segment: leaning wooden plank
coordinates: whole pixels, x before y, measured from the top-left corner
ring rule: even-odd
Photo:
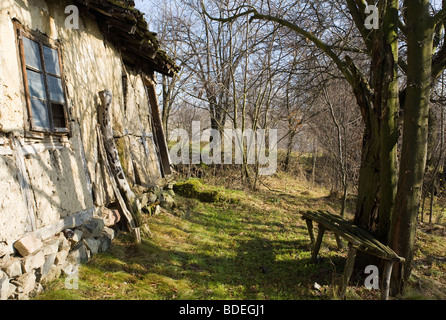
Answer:
[[[114,138],[112,124],[112,110],[111,106],[112,100],[112,94],[109,90],[105,90],[98,93],[101,100],[101,105],[100,103],[98,109],[100,127],[102,132],[102,140],[109,167],[111,170],[112,175],[129,211],[133,218],[136,227],[139,227],[141,223],[141,204],[131,189],[124,172],[120,159],[117,147]]]
[[[107,172],[109,176],[111,184],[118,202],[125,217],[127,221],[128,225],[130,231],[134,233],[135,238],[137,243],[141,242],[140,231],[135,222],[132,215],[128,210],[125,202],[114,179],[112,171],[109,165],[103,141],[103,139],[100,128],[97,126],[97,131],[99,148],[100,154],[105,166]]]
[[[35,236],[39,239],[43,241],[64,230],[69,228],[73,228],[77,227],[81,225],[86,221],[91,220],[96,209],[93,208],[78,212],[70,216],[60,220],[52,224],[39,229],[33,232]]]
[[[150,106],[150,109],[152,113],[152,117],[155,137],[156,137],[157,143],[159,149],[163,172],[167,176],[172,174],[171,163],[169,151],[166,140],[160,114],[160,109],[156,91],[156,84],[154,80],[154,76],[149,77],[144,77],[144,83],[147,90],[147,94]]]

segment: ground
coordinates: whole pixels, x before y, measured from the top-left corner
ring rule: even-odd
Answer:
[[[312,300],[338,299],[333,292],[334,279],[341,274],[345,262],[346,250],[338,250],[333,235],[325,236],[318,263],[310,263],[310,243],[305,223],[297,212],[301,209],[314,208],[331,210],[335,213],[339,208],[340,199],[329,196],[329,191],[283,174],[278,174],[267,179],[258,191],[239,191],[217,188],[224,196],[215,203],[206,203],[176,195],[177,205],[172,211],[162,210],[161,214],[147,218],[151,233],[144,233],[142,243],[138,245],[134,244],[129,234],[122,232],[115,240],[109,252],[97,255],[79,270],[79,289],[65,289],[63,277],[49,284],[37,299],[138,299],[243,300]],[[431,225],[422,224],[418,233],[415,267],[409,289],[400,299],[446,299],[446,253],[445,226],[440,224]],[[355,270],[345,299],[367,300],[380,298],[378,290],[368,290],[363,286],[366,276],[362,270]]]

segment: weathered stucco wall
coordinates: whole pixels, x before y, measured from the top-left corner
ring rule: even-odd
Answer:
[[[43,141],[24,139],[25,100],[20,63],[12,20],[16,19],[29,29],[39,31],[60,43],[61,52],[70,118],[71,137],[65,141],[54,139],[50,142],[58,148],[45,149],[25,156],[24,162],[28,176],[32,201],[30,206],[19,182],[20,171],[12,154],[5,152],[0,157],[0,243],[9,245],[27,232],[47,226],[80,211],[105,206],[114,201],[114,194],[99,155],[96,131],[97,121],[98,92],[108,88],[113,94],[113,126],[118,145],[121,139],[121,154],[130,184],[139,184],[147,187],[155,184],[160,176],[159,166],[151,131],[150,114],[144,86],[140,76],[124,70],[119,51],[106,41],[93,17],[80,13],[80,29],[67,29],[64,25],[66,17],[64,10],[71,1],[29,0],[2,0],[0,4],[0,96],[0,135],[5,138],[4,148],[13,149],[10,138],[15,135],[24,146]],[[123,73],[127,74],[126,105],[124,99],[122,80]],[[29,217],[30,209],[34,215],[34,227]]]

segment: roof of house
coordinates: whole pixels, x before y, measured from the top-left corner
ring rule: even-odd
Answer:
[[[143,13],[135,8],[135,3],[131,0],[75,0],[79,5],[93,14],[106,38],[119,48],[120,48],[124,62],[128,65],[143,72],[148,73],[155,71],[172,77],[180,69],[172,58],[161,48],[157,38],[157,34],[148,30],[148,25]]]

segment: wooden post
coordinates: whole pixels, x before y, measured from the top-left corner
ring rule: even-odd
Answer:
[[[165,176],[172,174],[170,156],[165,135],[162,124],[160,113],[159,104],[156,92],[156,84],[154,80],[154,76],[150,77],[143,77],[146,88],[151,110],[153,126],[155,138],[159,151],[160,161],[162,165],[162,171]]]
[[[127,208],[127,206],[122,196],[114,177],[111,167],[110,167],[106,152],[103,141],[103,138],[99,127],[97,127],[97,131],[99,147],[100,154],[104,163],[106,170],[109,175],[110,179],[115,195],[123,213],[126,218],[129,230],[134,233],[135,239],[137,243],[141,243],[140,233],[140,229],[137,225],[131,213]]]
[[[390,286],[390,281],[394,262],[391,260],[386,260],[382,277],[381,290],[381,299],[384,300],[388,300],[389,296]]]
[[[313,246],[315,242],[315,239],[313,229],[313,223],[311,219],[305,219],[309,234],[311,242],[311,246]]]
[[[341,237],[339,235],[335,234],[335,237],[337,244],[339,250],[342,250],[344,247]]]
[[[131,190],[122,167],[113,134],[111,112],[112,93],[108,90],[105,90],[98,93],[101,100],[98,112],[102,135],[101,135],[99,131],[98,135],[100,150],[105,149],[105,155],[103,155],[105,159],[106,167],[110,169],[111,179],[114,179],[119,190],[114,192],[120,201],[119,193],[122,193],[122,197],[125,201],[125,204],[121,204],[121,207],[125,206],[131,214],[132,220],[129,217],[132,229],[140,227],[139,215],[141,214],[141,205],[132,190]],[[140,242],[138,235],[136,240]],[[138,228],[135,232],[139,232]],[[125,214],[124,208],[122,208]]]
[[[322,224],[318,224],[318,234],[316,242],[312,250],[312,254],[311,261],[313,262],[317,262],[317,256],[320,249],[320,247],[322,243],[323,236],[325,232],[325,228]]]
[[[344,269],[344,274],[343,274],[341,286],[340,291],[340,298],[343,299],[345,295],[347,287],[349,283],[350,278],[352,274],[355,262],[357,250],[349,243],[349,247],[348,252],[346,263]]]

